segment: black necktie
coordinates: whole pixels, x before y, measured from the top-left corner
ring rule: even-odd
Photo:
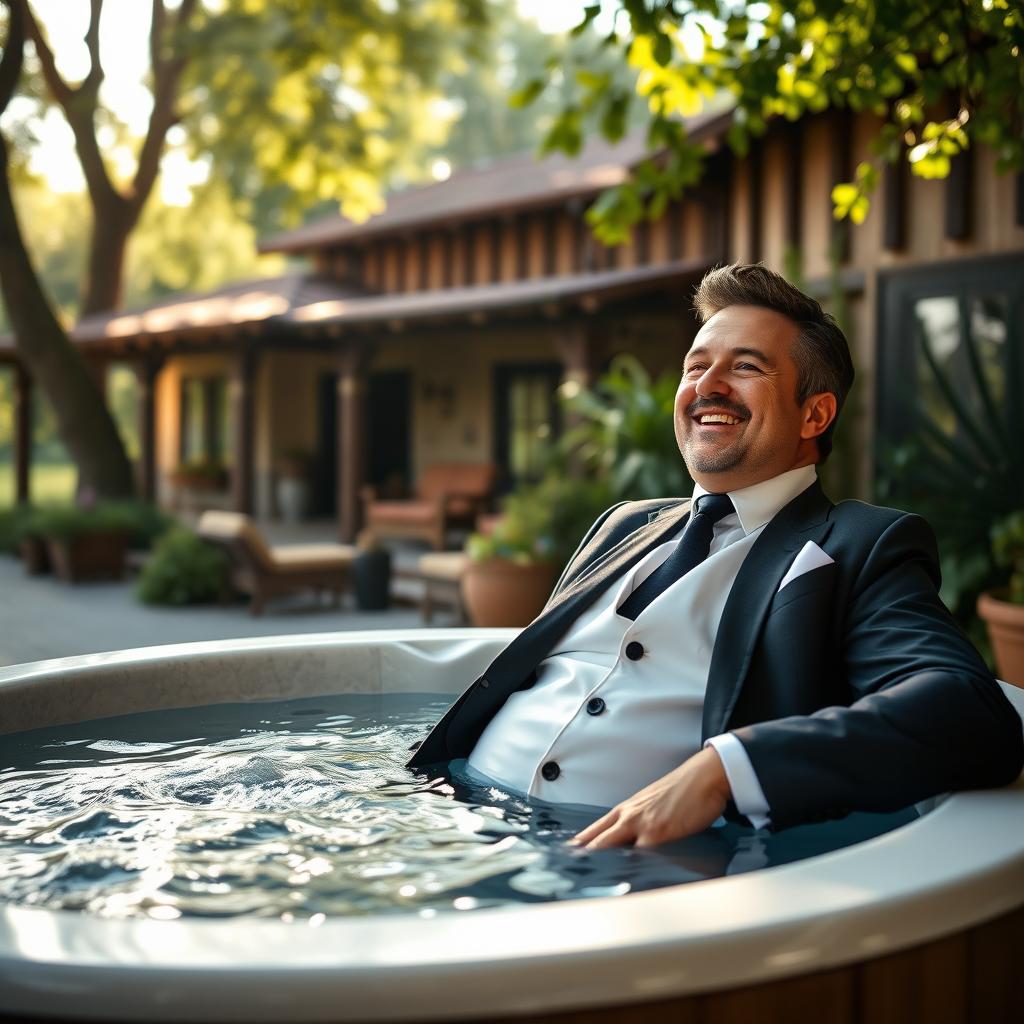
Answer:
[[[620,615],[635,620],[639,615],[653,600],[707,557],[710,549],[714,525],[725,516],[735,511],[731,499],[726,494],[707,494],[700,497],[695,504],[696,510],[691,516],[678,543],[666,560],[635,588],[618,609]]]

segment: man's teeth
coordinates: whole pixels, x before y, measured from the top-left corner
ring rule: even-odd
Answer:
[[[700,424],[721,423],[729,425],[734,425],[739,423],[741,419],[723,414],[709,414],[700,416],[699,420]]]

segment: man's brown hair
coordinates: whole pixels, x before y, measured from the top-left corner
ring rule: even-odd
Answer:
[[[694,306],[702,324],[722,309],[736,305],[760,306],[782,314],[794,322],[799,330],[792,355],[798,371],[796,403],[801,404],[811,395],[828,392],[835,396],[837,405],[836,417],[825,432],[816,439],[821,463],[825,462],[832,449],[832,437],[841,409],[854,381],[854,369],[847,340],[834,317],[824,311],[818,302],[789,283],[780,275],[759,264],[737,264],[709,270],[698,287],[694,299]]]

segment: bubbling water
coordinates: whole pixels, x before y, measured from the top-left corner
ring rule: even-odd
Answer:
[[[780,863],[858,841],[903,823],[909,816],[868,816],[851,832],[791,830],[785,847],[773,836],[729,825],[656,850],[579,851],[564,842],[603,811],[539,803],[471,777],[462,765],[434,779],[405,770],[409,747],[442,714],[450,698],[421,694],[342,695],[296,701],[240,704],[146,713],[0,737],[0,899],[23,905],[79,910],[106,917],[270,917],[316,925],[330,917],[402,912],[424,915],[527,902],[618,895]]]

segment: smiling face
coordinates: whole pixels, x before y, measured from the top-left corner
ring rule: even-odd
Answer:
[[[799,374],[792,355],[799,327],[785,315],[762,307],[736,305],[722,309],[704,323],[686,357],[682,379],[676,395],[674,421],[677,442],[692,478],[709,492],[720,493],[741,489],[818,460],[816,437],[825,430],[837,414],[835,396],[829,393],[809,396],[802,404],[797,402]]]

